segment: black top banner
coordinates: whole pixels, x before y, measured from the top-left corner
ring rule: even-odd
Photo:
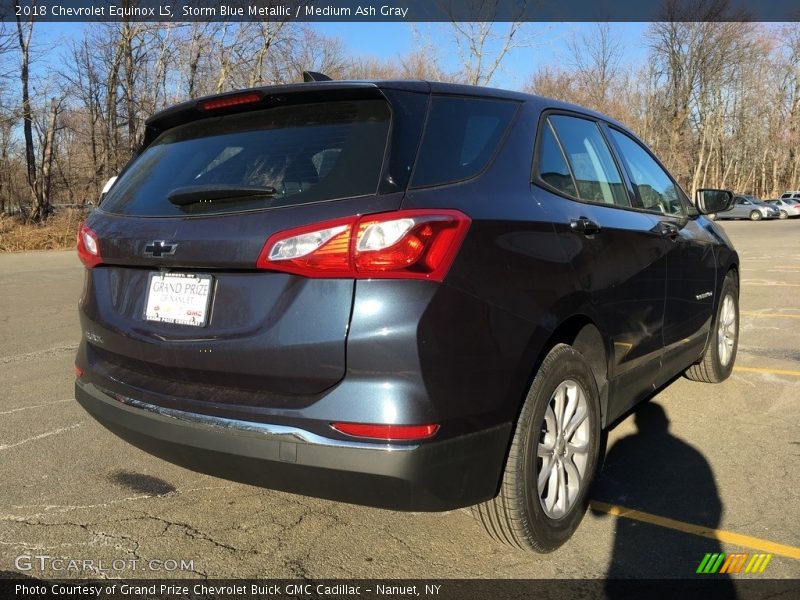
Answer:
[[[129,21],[160,22],[227,21],[368,22],[568,22],[605,21],[628,22],[677,21],[737,21],[792,22],[800,21],[800,3],[793,0],[449,0],[127,0],[0,0],[0,18],[5,21],[28,20],[47,22],[106,22]]]

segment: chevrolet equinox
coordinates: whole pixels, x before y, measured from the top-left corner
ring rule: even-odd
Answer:
[[[730,375],[737,354],[739,259],[723,230],[705,215],[729,209],[733,194],[724,190],[699,190],[693,202],[640,139],[618,122],[578,106],[521,93],[449,84],[409,81],[359,82],[317,81],[221,94],[175,105],[149,118],[141,147],[78,232],[78,255],[87,268],[80,309],[83,338],[76,357],[76,399],[92,416],[118,436],[159,457],[197,471],[273,489],[398,510],[440,511],[469,506],[494,539],[521,548],[550,552],[570,538],[585,512],[605,429],[681,372],[691,379],[717,383]]]

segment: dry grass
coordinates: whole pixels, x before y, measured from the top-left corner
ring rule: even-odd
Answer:
[[[0,216],[0,252],[14,252],[18,251],[71,249],[75,247],[78,228],[87,215],[79,211],[67,209],[52,216],[43,224],[25,224],[15,217],[6,217]]]

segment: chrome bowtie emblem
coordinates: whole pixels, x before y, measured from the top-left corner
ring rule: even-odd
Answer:
[[[170,244],[164,241],[155,241],[145,247],[144,254],[148,256],[159,257],[167,255],[174,255],[178,244]]]

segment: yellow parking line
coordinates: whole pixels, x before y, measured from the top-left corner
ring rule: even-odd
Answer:
[[[763,539],[689,523],[620,506],[592,500],[590,504],[592,509],[619,517],[623,517],[711,539],[730,544],[788,557],[800,561],[800,547],[781,544]]]
[[[739,366],[735,366],[734,371],[750,372],[792,376],[800,377],[800,371],[795,370],[773,369],[751,367]]]
[[[770,312],[743,311],[742,311],[740,311],[741,316],[742,315],[758,317],[768,317],[791,318],[800,319],[800,314],[789,314]]]

